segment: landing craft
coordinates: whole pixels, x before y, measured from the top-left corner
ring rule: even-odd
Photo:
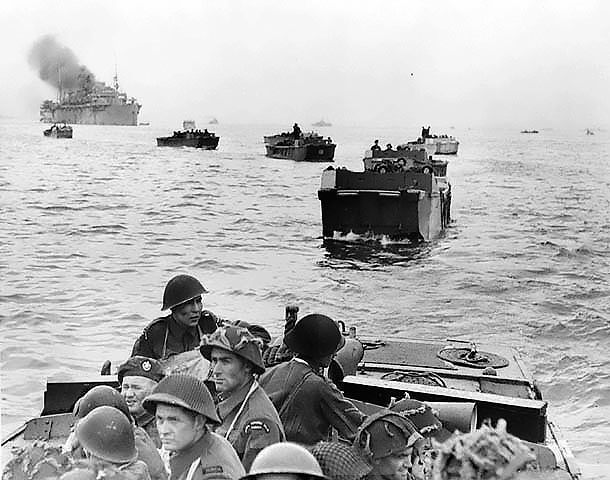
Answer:
[[[338,352],[328,371],[329,377],[362,411],[369,415],[406,397],[428,403],[437,413],[446,431],[466,433],[480,427],[486,421],[496,424],[501,419],[506,421],[508,432],[524,441],[535,457],[535,467],[552,474],[555,480],[579,480],[580,472],[570,449],[563,439],[557,425],[548,418],[548,405],[516,350],[510,347],[479,343],[477,338],[471,342],[460,339],[410,339],[397,337],[385,338],[358,336],[355,327],[347,328],[340,322],[346,340],[345,346]],[[45,448],[64,444],[74,422],[72,411],[77,400],[95,385],[105,384],[118,388],[118,381],[115,375],[92,375],[77,379],[72,378],[48,380],[41,416],[32,419],[2,440],[2,459],[11,459],[11,448],[14,452],[43,440]],[[299,307],[287,306],[286,321],[291,322],[296,316]],[[8,462],[4,475],[24,465]],[[25,466],[33,471],[39,466],[34,462]]]

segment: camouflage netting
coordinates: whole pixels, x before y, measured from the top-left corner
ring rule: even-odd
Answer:
[[[438,454],[433,467],[433,480],[508,480],[519,470],[532,465],[536,458],[524,442],[506,431],[506,422],[500,418],[495,429],[488,425],[484,425],[476,431],[466,434],[454,436],[441,444],[437,444]]]
[[[51,445],[43,441],[34,441],[33,443],[22,447],[15,447],[12,452],[13,457],[6,465],[3,471],[3,480],[40,480],[48,478],[57,478],[72,468],[74,464],[74,460],[70,457],[62,452],[60,447]]]

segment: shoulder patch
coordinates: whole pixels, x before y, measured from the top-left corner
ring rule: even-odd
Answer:
[[[270,429],[268,425],[263,421],[259,420],[253,420],[255,421],[251,421],[244,426],[244,433],[249,433],[255,431],[263,431],[266,433],[270,433]]]
[[[216,473],[223,473],[223,469],[221,465],[216,465],[214,466],[210,466],[203,468],[204,467],[201,468],[202,472],[204,475]]]

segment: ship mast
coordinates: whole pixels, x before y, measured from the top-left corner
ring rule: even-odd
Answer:
[[[118,75],[116,58],[115,56],[115,74],[113,79],[114,81],[114,87],[117,93],[118,93],[119,89],[118,79]]]

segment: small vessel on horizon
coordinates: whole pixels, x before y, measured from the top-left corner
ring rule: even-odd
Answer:
[[[521,133],[528,134],[537,134],[540,132],[537,130],[530,130],[524,129],[526,130],[522,130]]]
[[[332,124],[328,122],[324,121],[324,119],[322,119],[317,122],[313,123],[312,126],[319,127],[327,127],[332,126]]]
[[[209,120],[208,124],[217,124],[219,123],[217,119],[214,116],[213,118]]]
[[[594,131],[588,128],[586,130],[586,135],[594,135]]]
[[[66,124],[64,121],[60,123],[56,123],[52,125],[49,129],[44,130],[43,134],[47,137],[56,138],[73,138],[73,130],[71,126]]]
[[[172,136],[157,138],[157,146],[176,147],[188,147],[199,148],[208,150],[212,150],[217,148],[219,141],[219,137],[213,132],[209,132],[206,128],[202,131],[196,128],[196,123],[192,120],[183,120],[183,131],[174,131]]]
[[[325,138],[314,131],[303,134],[297,124],[295,124],[295,130],[274,135],[264,137],[266,152],[268,157],[301,161],[333,162],[336,146],[330,137]]]

